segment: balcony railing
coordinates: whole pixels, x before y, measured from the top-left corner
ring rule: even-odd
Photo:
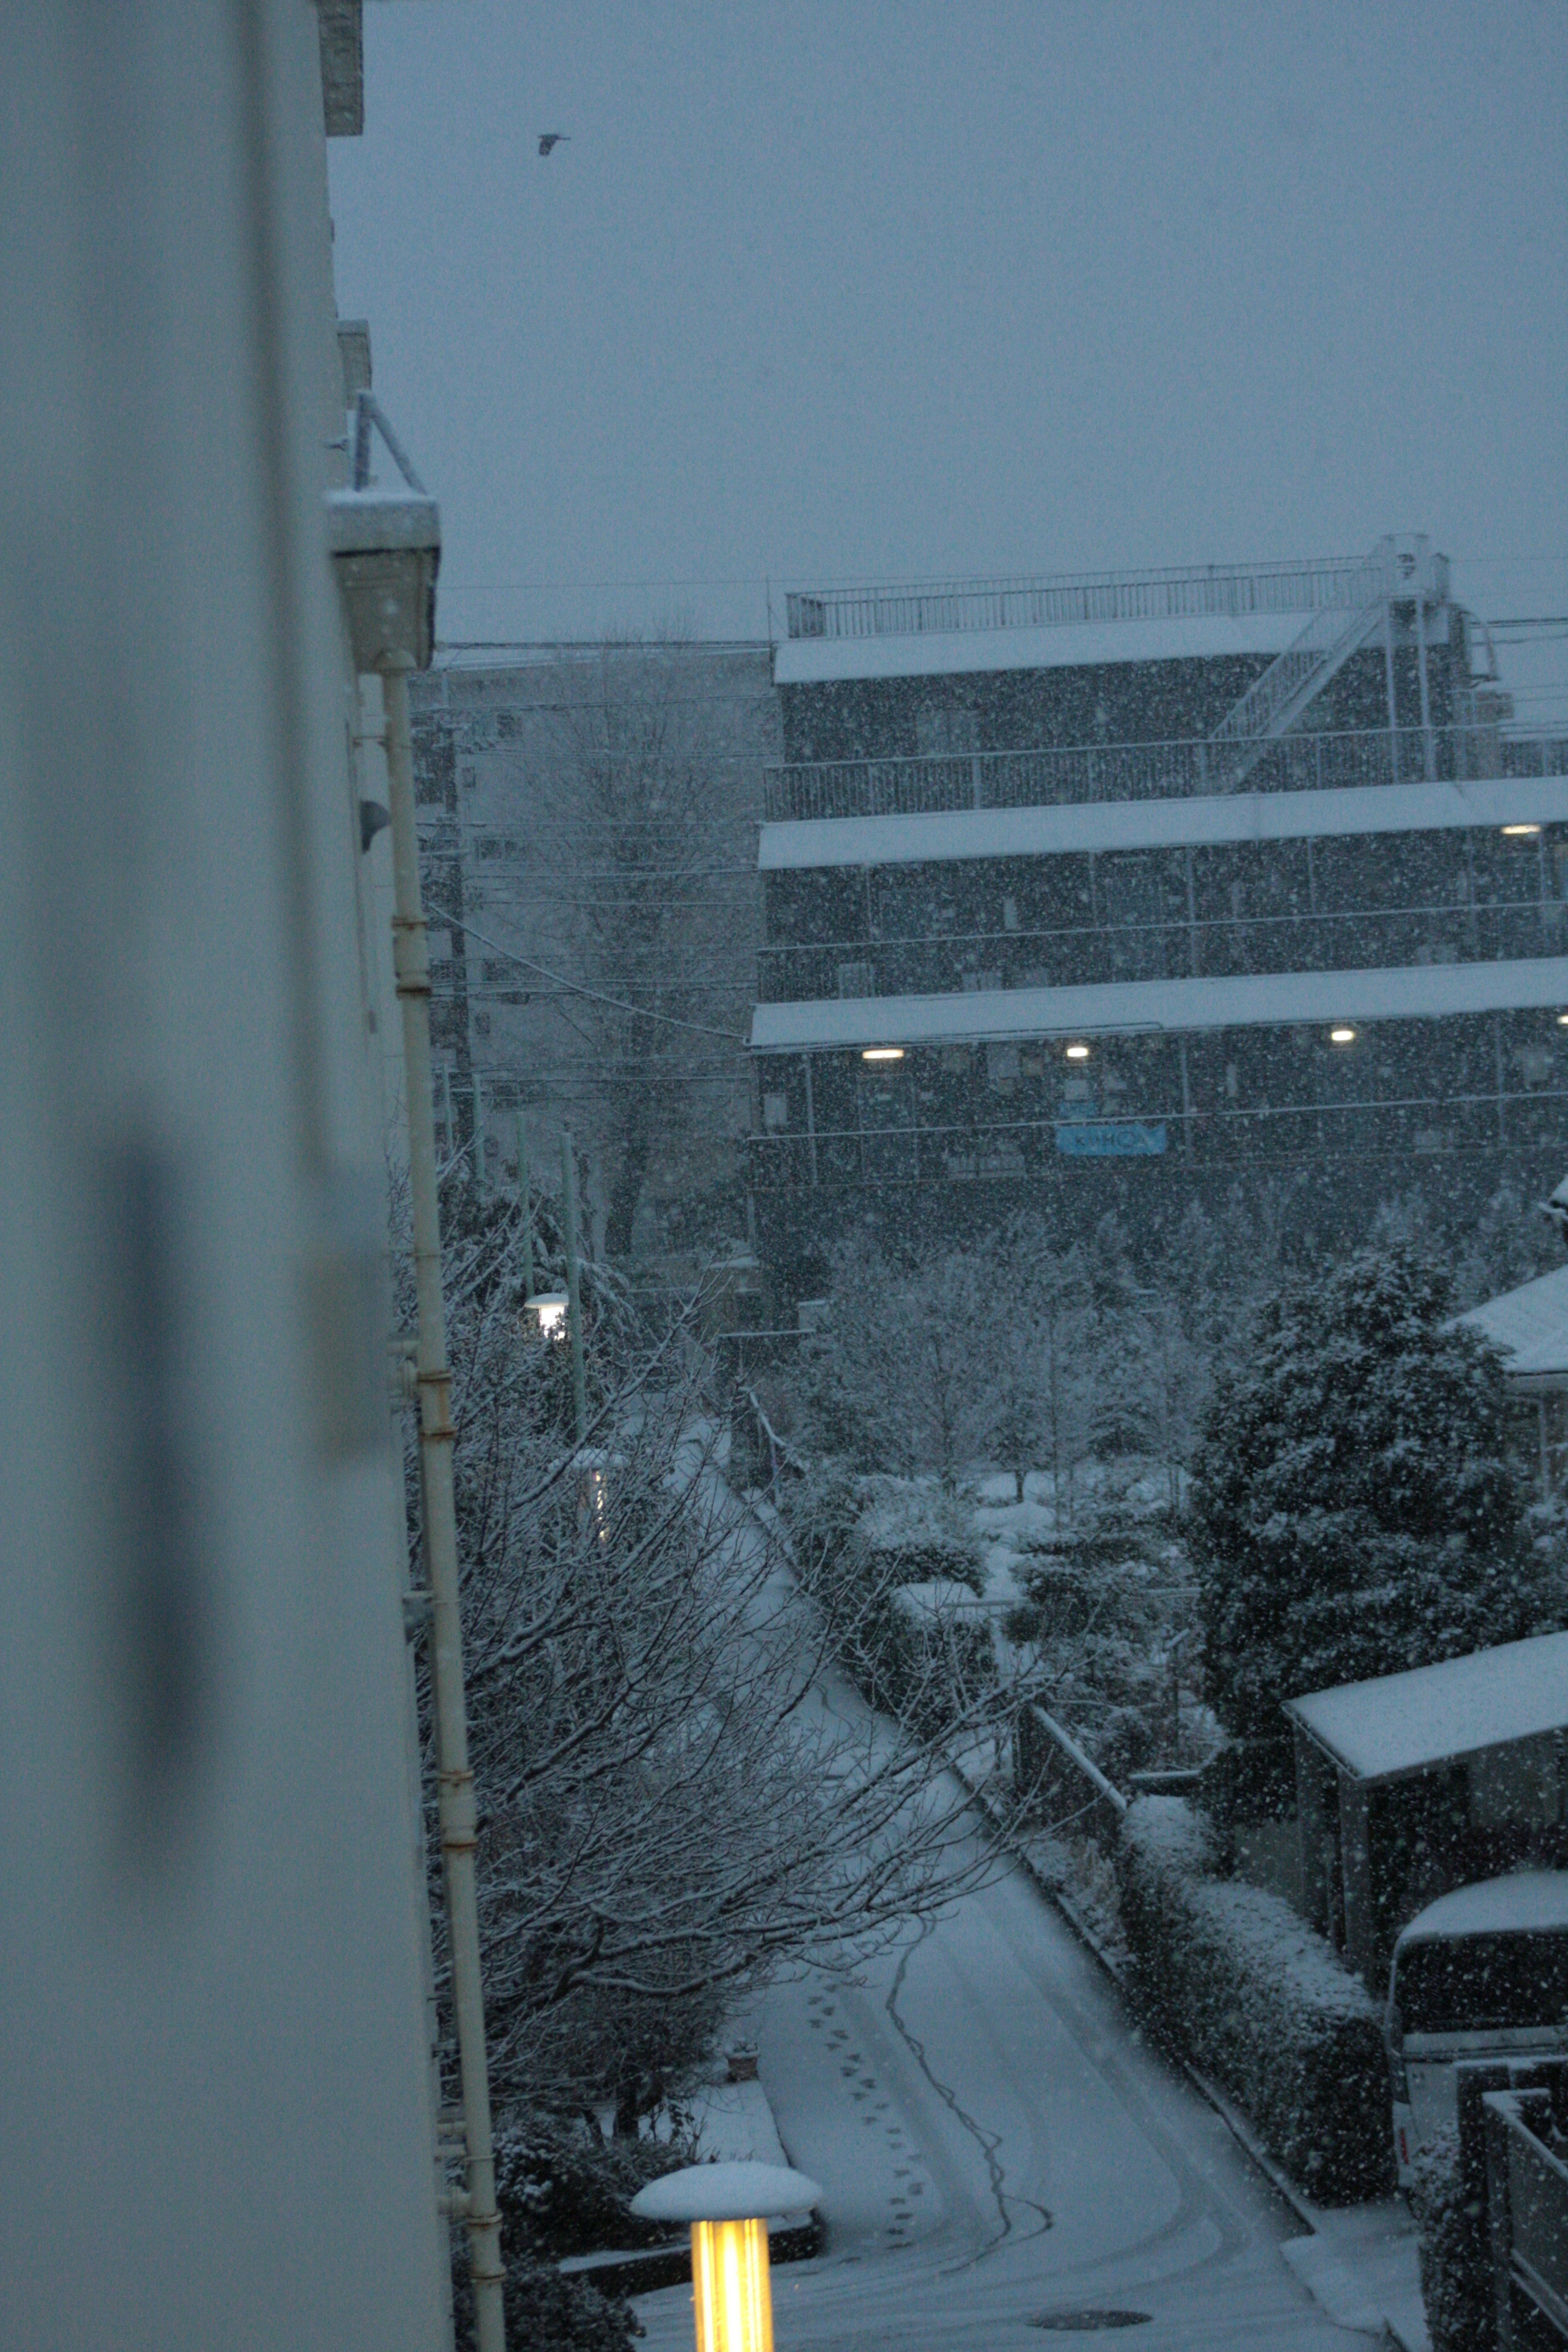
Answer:
[[[1365,558],[1303,561],[1263,565],[1185,567],[1127,572],[1037,576],[786,593],[786,628],[791,639],[831,639],[1114,621],[1301,613],[1360,604]]]
[[[1054,929],[831,943],[775,943],[759,950],[758,1000],[762,1003],[812,1002],[845,996],[896,997],[1113,983],[1124,981],[1351,970],[1532,959],[1563,951],[1565,907],[1556,898],[1534,898],[1511,904],[1475,904],[1190,919],[1183,917]]]
[[[1225,793],[1233,769],[1224,751],[1203,739],[958,754],[781,763],[764,771],[764,814],[769,821],[781,822],[1167,799]],[[1248,792],[1325,789],[1384,783],[1557,775],[1568,772],[1568,738],[1505,736],[1496,724],[1287,735],[1259,752],[1246,780]]]

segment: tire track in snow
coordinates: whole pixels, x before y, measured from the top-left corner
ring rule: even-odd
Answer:
[[[935,1924],[927,1919],[920,1924],[916,1936],[900,1953],[884,2006],[892,2024],[929,2084],[982,2151],[1001,2226],[994,2236],[963,2262],[945,2266],[942,2275],[953,2275],[982,2261],[1003,2244],[1013,2232],[1014,2218],[1009,2206],[1016,2202],[1039,2217],[1039,2226],[1020,2242],[1043,2234],[1054,2225],[1049,2209],[1024,2198],[1010,2199],[1005,2186],[1005,2175],[997,2153],[1002,2144],[1002,2134],[989,2132],[963,2108],[952,2088],[937,2077],[929,2063],[924,2046],[900,2013],[896,2003],[910,1960]]]

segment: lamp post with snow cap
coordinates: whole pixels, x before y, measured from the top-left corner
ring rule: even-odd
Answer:
[[[689,2167],[650,2183],[631,2200],[632,2213],[647,2220],[690,2223],[696,2352],[772,2352],[773,2339],[766,2216],[809,2210],[823,2194],[817,2182],[793,2169],[751,2160]]]

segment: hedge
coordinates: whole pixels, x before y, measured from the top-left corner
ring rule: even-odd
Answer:
[[[1387,2194],[1394,2187],[1387,2064],[1379,2014],[1362,1985],[1342,1968],[1330,1947],[1281,1898],[1247,1885],[1215,1878],[1215,1840],[1205,1819],[1180,1798],[1152,1796],[1133,1801],[1122,1822],[1116,1855],[1121,1916],[1142,2001],[1169,2038],[1235,2096],[1289,2173],[1320,2202],[1348,2201]]]

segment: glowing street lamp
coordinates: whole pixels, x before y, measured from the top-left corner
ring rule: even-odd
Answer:
[[[566,1318],[570,1297],[564,1289],[529,1296],[523,1302],[525,1312],[534,1318],[538,1337],[552,1339],[563,1339],[566,1336]]]
[[[646,2220],[690,2223],[696,2352],[772,2352],[773,2337],[766,2215],[809,2210],[823,2194],[817,2182],[790,2168],[750,2160],[689,2167],[652,2182],[631,2200],[631,2212]]]

